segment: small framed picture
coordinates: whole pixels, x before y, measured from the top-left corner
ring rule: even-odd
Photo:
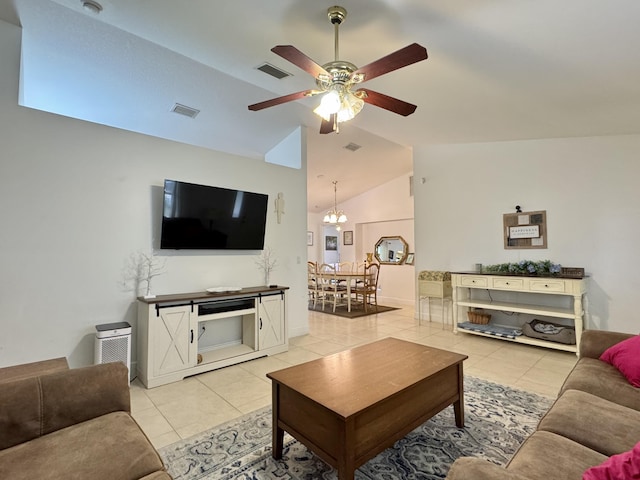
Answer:
[[[414,253],[409,253],[408,252],[407,257],[405,261],[405,264],[412,265],[414,264]]]
[[[343,244],[346,245],[353,245],[353,231],[344,231],[343,234]]]
[[[325,236],[325,250],[336,251],[337,251],[338,237],[336,236]]]
[[[307,231],[307,246],[313,246],[313,232],[311,231]]]

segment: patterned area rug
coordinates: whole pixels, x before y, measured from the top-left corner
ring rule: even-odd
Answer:
[[[465,428],[456,428],[452,406],[443,411],[358,469],[355,476],[358,480],[401,479],[427,480],[445,478],[452,461],[461,456],[481,457],[498,464],[505,464],[524,440],[534,431],[539,420],[552,404],[550,399],[533,394],[466,376],[465,381]],[[337,472],[317,457],[301,444],[285,433],[283,458],[278,462],[271,457],[271,408],[265,408],[188,439],[160,449],[160,453],[172,477],[177,480],[213,479],[220,480],[337,480]]]

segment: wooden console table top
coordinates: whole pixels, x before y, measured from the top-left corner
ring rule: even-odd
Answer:
[[[253,287],[246,287],[236,291],[216,292],[212,293],[205,291],[186,293],[163,295],[158,295],[152,298],[146,298],[143,296],[138,297],[139,301],[150,304],[194,300],[220,299],[240,296],[257,295],[263,293],[283,291],[289,289],[289,287],[281,286],[272,287],[266,286],[257,286]]]
[[[454,404],[456,426],[464,426],[462,362],[467,356],[393,338],[388,338],[316,360],[267,374],[272,381],[273,403],[273,457],[280,458],[282,454],[284,430],[288,432],[337,469],[340,480],[353,479],[355,469],[449,405]]]

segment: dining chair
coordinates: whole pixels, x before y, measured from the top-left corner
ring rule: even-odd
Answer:
[[[353,269],[353,262],[340,262],[337,266],[337,272],[348,273],[352,273]],[[341,284],[346,285],[347,281],[347,279],[342,278],[338,277],[337,281]]]
[[[365,267],[361,282],[357,283],[355,289],[351,289],[355,293],[356,303],[358,300],[359,296],[362,296],[363,307],[365,312],[367,311],[367,306],[372,304],[371,300],[373,297],[373,303],[377,309],[378,304],[377,301],[377,293],[379,273],[380,265],[376,263],[371,263]]]
[[[353,262],[340,262],[338,265],[338,271],[343,272],[351,273],[353,270]]]
[[[320,293],[322,301],[322,309],[324,310],[326,301],[332,301],[333,305],[333,312],[335,312],[337,306],[340,305],[346,304],[346,286],[337,281],[336,270],[334,266],[327,264],[322,264],[319,268],[318,276],[320,280]]]
[[[308,289],[309,303],[313,302],[313,308],[315,308],[319,297],[319,283],[317,267],[317,263],[313,262],[307,262],[308,266]]]

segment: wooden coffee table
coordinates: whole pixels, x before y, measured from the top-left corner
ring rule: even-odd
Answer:
[[[266,374],[272,381],[273,409],[273,457],[280,460],[283,450],[283,438],[285,430],[337,470],[339,480],[350,480],[354,478],[355,469],[385,449],[449,405],[453,404],[456,426],[464,427],[463,384],[463,362],[467,356],[397,339],[388,338],[310,362]]]

